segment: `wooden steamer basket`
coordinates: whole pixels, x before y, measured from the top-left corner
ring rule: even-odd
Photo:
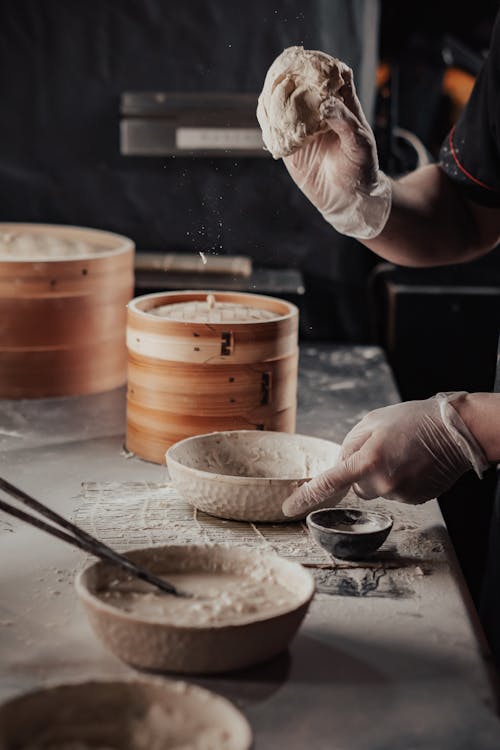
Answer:
[[[128,350],[127,449],[141,457],[157,463],[164,463],[166,449],[175,442],[188,436],[222,430],[257,429],[290,432],[295,431],[298,352],[298,309],[292,303],[276,298],[253,294],[221,292],[190,291],[143,295],[131,301],[128,306],[127,341]],[[155,308],[192,302],[205,303],[208,294],[215,296],[215,304],[232,303],[257,312],[264,310],[272,314],[268,320],[243,320],[239,322],[199,322],[166,318],[150,313]]]
[[[58,241],[82,242],[97,248],[95,252],[66,257],[37,254],[32,257],[0,256],[0,398],[41,398],[90,394],[115,388],[126,383],[126,305],[134,293],[134,244],[130,239],[110,232],[60,225],[0,223],[0,232],[16,237],[34,235],[42,239],[53,238]]]

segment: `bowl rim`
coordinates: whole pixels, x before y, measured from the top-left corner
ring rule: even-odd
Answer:
[[[100,560],[93,560],[77,573],[74,582],[77,595],[84,604],[125,621],[153,627],[163,627],[180,631],[196,631],[200,632],[215,631],[219,632],[230,629],[246,628],[258,623],[273,621],[298,611],[304,606],[308,607],[316,592],[316,584],[313,575],[301,564],[284,557],[275,552],[261,549],[261,553],[266,556],[275,557],[292,568],[307,581],[308,587],[307,592],[292,606],[270,615],[259,616],[252,615],[249,619],[234,623],[226,623],[205,625],[198,623],[186,625],[180,625],[171,620],[144,618],[136,614],[130,613],[108,604],[90,591],[84,580],[90,570],[99,566],[105,566],[111,564]],[[163,549],[181,549],[185,550],[190,548],[219,549],[242,552],[243,548],[255,560],[255,547],[246,548],[219,544],[196,544],[168,545],[129,549],[123,554],[139,553],[149,551],[159,551]]]
[[[320,531],[332,534],[343,535],[357,537],[366,537],[375,535],[386,531],[390,531],[393,525],[394,521],[393,517],[389,514],[381,511],[367,510],[351,507],[342,506],[342,507],[337,506],[330,508],[321,508],[311,511],[306,517],[306,524],[311,528]],[[313,516],[318,513],[326,512],[329,511],[354,511],[365,514],[371,518],[376,518],[383,521],[384,525],[377,529],[369,531],[357,531],[345,529],[339,529],[325,526],[315,521]]]
[[[340,450],[340,444],[328,439],[299,433],[290,433],[269,430],[264,431],[244,430],[225,430],[199,434],[186,437],[172,444],[165,453],[165,462],[168,469],[170,463],[183,470],[187,471],[194,476],[207,480],[215,479],[219,482],[246,484],[268,485],[274,483],[296,482],[301,484],[310,480],[313,476],[298,476],[278,477],[274,476],[264,477],[241,476],[228,474],[221,474],[193,467],[181,462],[176,458],[172,456],[172,451],[185,443],[192,442],[217,435],[238,434],[245,434],[258,435],[264,432],[271,434],[285,436],[292,438],[302,438],[335,446]]]
[[[146,311],[140,306],[156,300],[165,300],[166,304],[175,297],[185,298],[189,301],[188,297],[199,296],[201,302],[208,294],[219,295],[219,299],[223,294],[250,298],[262,301],[268,301],[273,304],[280,302],[287,307],[287,312],[276,316],[269,320],[255,322],[255,325],[279,323],[295,318],[299,311],[295,304],[283,299],[278,299],[270,295],[258,294],[244,291],[208,289],[187,289],[149,293],[134,297],[127,304],[127,309],[140,317],[150,320],[152,318],[160,321],[164,320],[166,324],[173,323],[184,325],[200,325],[191,320],[171,320],[152,315],[149,310],[162,305],[154,305]],[[248,326],[248,321],[236,321],[229,324],[237,330],[242,327]],[[227,327],[227,323],[222,322],[209,325],[217,329]]]

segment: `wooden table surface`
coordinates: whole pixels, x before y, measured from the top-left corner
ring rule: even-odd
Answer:
[[[265,665],[232,675],[192,680],[230,698],[242,709],[253,727],[256,750],[421,750],[499,750],[500,726],[496,713],[497,693],[486,647],[436,501],[416,508],[375,500],[373,507],[383,507],[394,515],[395,522],[388,549],[374,566],[350,565],[317,572],[318,591],[309,613],[289,651]],[[0,696],[2,700],[42,684],[99,676],[130,675],[131,670],[109,654],[93,635],[72,589],[74,572],[82,563],[80,552],[3,515],[0,519]],[[30,401],[0,401],[0,474],[66,515],[73,515],[82,482],[165,481],[167,468],[126,456],[123,446],[126,393],[120,390],[83,398]],[[297,431],[341,441],[345,434],[368,410],[399,399],[381,351],[372,347],[340,347],[302,345]]]

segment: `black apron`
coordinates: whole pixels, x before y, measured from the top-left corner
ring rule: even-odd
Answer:
[[[480,602],[479,615],[498,670],[500,671],[500,473],[500,463],[497,467],[497,479],[494,504],[491,518],[488,556]],[[497,367],[495,387],[495,392],[500,394],[500,341],[499,343],[499,355],[497,361]]]

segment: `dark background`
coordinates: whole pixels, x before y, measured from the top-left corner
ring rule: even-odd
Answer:
[[[140,250],[249,254],[257,265],[269,268],[299,268],[305,279],[306,295],[302,301],[301,332],[303,337],[361,343],[381,337],[373,322],[381,303],[370,298],[371,272],[379,260],[356,241],[342,237],[326,224],[292,183],[281,162],[255,158],[140,158],[119,155],[119,98],[123,91],[259,92],[269,64],[283,48],[294,43],[325,50],[352,65],[365,110],[375,124],[377,112],[382,111],[382,126],[376,126],[383,167],[394,176],[416,166],[413,153],[396,148],[387,154],[387,127],[399,124],[417,134],[435,159],[439,144],[451,123],[441,90],[443,37],[450,33],[476,55],[485,55],[497,2],[475,2],[473,14],[451,2],[410,4],[387,0],[284,0],[271,4],[264,0],[245,3],[232,0],[188,0],[182,4],[165,0],[2,0],[0,7],[0,220],[53,222],[110,229],[132,237]],[[389,124],[383,117],[384,100],[374,86],[378,59],[389,63],[399,79],[393,89],[394,115]],[[403,395],[414,395],[414,388],[399,380]]]
[[[303,330],[312,336],[359,340],[366,336],[365,278],[374,261],[367,250],[335,233],[293,185],[282,163],[260,158],[143,158],[119,156],[119,97],[123,91],[260,92],[269,63],[287,46],[295,44],[322,49],[346,60],[356,72],[364,105],[369,113],[373,106],[379,5],[371,0],[287,0],[271,4],[265,0],[244,3],[233,0],[191,0],[181,3],[158,0],[44,0],[2,0],[0,7],[0,91],[2,107],[0,122],[0,220],[38,221],[91,226],[117,231],[133,238],[140,250],[213,252],[250,255],[259,266],[300,268],[308,278],[311,302],[316,300],[315,287],[320,285],[326,308],[309,312],[304,308]]]

